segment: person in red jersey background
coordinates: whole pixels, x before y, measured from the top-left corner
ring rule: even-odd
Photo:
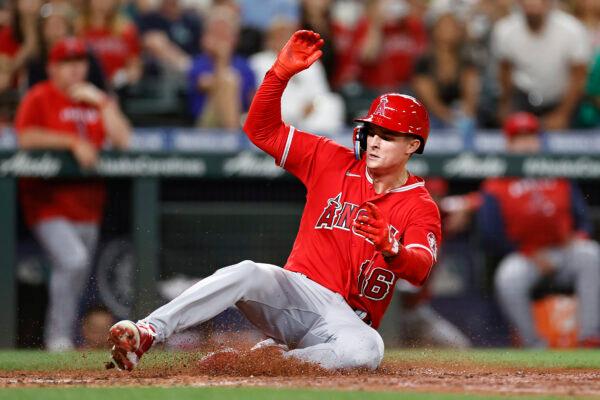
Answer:
[[[600,324],[600,248],[597,242],[590,239],[592,227],[584,197],[575,183],[563,178],[518,178],[505,177],[488,179],[483,182],[481,191],[464,196],[445,199],[441,208],[455,214],[476,211],[479,228],[487,247],[495,254],[503,257],[496,271],[494,280],[497,297],[502,310],[519,335],[522,345],[526,347],[544,347],[548,345],[536,330],[531,307],[533,289],[543,281],[550,286],[573,286],[578,299],[579,345],[584,346],[600,346],[599,334]],[[535,154],[541,150],[540,120],[531,113],[520,112],[510,116],[505,123],[504,128],[509,154]]]
[[[125,86],[135,84],[141,79],[143,66],[140,55],[141,45],[136,26],[119,13],[120,1],[116,0],[84,0],[82,6],[82,13],[75,25],[77,34],[86,41],[100,61],[104,74],[114,89],[119,89]]]
[[[429,131],[428,115],[422,104],[412,97],[390,92],[375,99],[367,116],[358,120],[362,124],[355,129],[355,149],[349,149],[323,137],[304,132],[284,123],[281,118],[281,97],[291,77],[313,64],[321,55],[322,38],[312,31],[296,31],[280,52],[273,66],[267,73],[251,105],[244,131],[255,145],[275,158],[277,164],[297,177],[307,188],[307,200],[294,246],[284,267],[246,261],[218,270],[139,322],[120,321],[111,328],[112,355],[119,368],[131,370],[153,343],[163,341],[173,333],[205,321],[234,305],[268,338],[256,346],[278,346],[285,356],[319,364],[323,368],[332,369],[357,367],[376,369],[383,358],[384,344],[376,329],[391,299],[397,279],[404,279],[416,285],[423,285],[437,257],[437,248],[441,239],[440,216],[437,207],[425,189],[423,180],[407,171],[406,164],[413,154],[423,152]]]
[[[89,274],[92,256],[96,245],[105,201],[105,188],[103,182],[96,180],[45,180],[32,178],[21,180],[19,184],[21,204],[26,223],[49,256],[53,267],[50,283],[48,309],[45,332],[45,344],[48,350],[67,350],[74,346],[74,326],[77,315],[77,306]],[[66,150],[71,152],[82,168],[89,169],[96,164],[99,149],[108,141],[116,148],[125,149],[129,143],[130,126],[114,101],[96,87],[85,81],[88,67],[86,47],[82,40],[67,38],[55,44],[49,53],[48,80],[36,84],[28,91],[19,107],[15,121],[15,129],[18,135],[19,147],[26,150]]]

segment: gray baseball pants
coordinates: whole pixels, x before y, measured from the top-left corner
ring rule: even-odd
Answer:
[[[99,226],[94,223],[78,223],[62,218],[53,218],[41,222],[33,227],[33,233],[49,257],[52,267],[49,288],[49,302],[47,310],[44,340],[47,349],[52,351],[59,350],[67,350],[74,347],[74,333],[80,299],[90,274],[91,265],[99,234]]]
[[[376,369],[383,357],[384,345],[378,332],[364,323],[339,294],[335,293],[302,275],[276,266],[250,261],[243,261],[237,264],[223,268],[194,285],[170,302],[150,314],[144,321],[155,327],[158,341],[163,341],[172,334],[208,320],[234,305],[260,330],[267,336],[291,348],[285,355],[316,363],[327,369],[362,367]]]
[[[579,339],[596,336],[600,333],[600,246],[595,241],[587,240],[574,240],[568,246],[557,248],[552,248],[547,251],[547,256],[557,268],[553,279],[559,283],[573,284],[578,300]],[[531,260],[519,253],[512,253],[505,257],[501,262],[496,272],[495,279],[495,287],[501,308],[512,324],[517,330],[525,346],[529,347],[544,346],[535,329],[531,307],[530,291],[538,283],[542,276],[538,268]]]

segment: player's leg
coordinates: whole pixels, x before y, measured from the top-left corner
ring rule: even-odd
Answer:
[[[170,302],[159,308],[143,319],[143,322],[149,323],[155,330],[157,341],[163,341],[175,332],[181,331],[209,320],[242,300],[260,301],[272,307],[285,306],[285,294],[280,285],[280,276],[284,270],[279,267],[261,264],[246,260],[234,265],[219,269],[212,275],[202,280],[189,288]],[[275,304],[275,300],[280,300],[280,304]]]
[[[362,367],[373,369],[378,366],[383,356],[383,341],[378,333],[359,318],[339,294],[333,292],[300,274],[283,270],[278,283],[286,295],[262,300],[241,300],[237,305],[250,321],[269,336],[293,349],[285,354],[302,360],[316,363],[327,369]]]
[[[557,279],[568,279],[574,283],[576,293],[578,300],[579,322],[580,320],[579,335],[579,339],[584,340],[590,338],[598,339],[600,324],[600,247],[597,242],[589,240],[575,240],[566,250],[562,252],[564,256],[564,268],[558,270]]]
[[[496,294],[503,312],[508,318],[510,322],[517,330],[523,342],[523,345],[527,347],[537,347],[545,345],[539,337],[536,330],[531,309],[530,291],[542,276],[537,267],[525,257],[517,253],[513,253],[505,257],[499,265],[495,275],[495,284]]]
[[[299,344],[297,348],[286,353],[286,355],[307,361],[316,363],[327,369],[336,369],[357,368],[376,369],[383,358],[384,352],[384,343],[378,332],[363,322],[349,306],[341,296],[334,293],[323,315],[322,319],[312,326],[307,334]]]
[[[136,324],[130,321],[121,321],[111,327],[109,335],[111,341],[114,345],[111,351],[113,359],[121,369],[130,370],[134,368],[143,354],[156,342],[164,341],[174,333],[188,328],[209,320],[242,300],[256,300],[272,307],[269,299],[278,299],[281,304],[285,304],[286,294],[279,284],[283,269],[272,265],[262,265],[246,260],[234,265],[222,268],[189,288],[174,299],[156,310]]]
[[[52,266],[49,289],[49,301],[45,332],[45,343],[47,348],[51,350],[69,349],[73,347],[74,327],[80,299],[90,268],[91,254],[72,223],[65,219],[58,218],[44,221],[36,225],[33,229],[34,234],[50,258]]]

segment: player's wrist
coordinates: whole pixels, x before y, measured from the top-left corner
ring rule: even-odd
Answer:
[[[393,239],[392,239],[388,245],[383,249],[380,251],[382,255],[386,260],[390,260],[397,256],[399,254],[400,250],[400,246],[397,240]]]
[[[287,82],[293,75],[281,62],[277,59],[274,64],[272,68],[273,71],[276,76],[282,81],[283,81]]]

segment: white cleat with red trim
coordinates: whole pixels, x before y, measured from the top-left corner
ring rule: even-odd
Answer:
[[[112,358],[119,369],[130,371],[136,367],[142,355],[150,349],[155,339],[156,334],[154,328],[146,322],[135,322],[127,320],[122,320],[113,325],[109,331],[109,342],[114,343],[111,352]]]

